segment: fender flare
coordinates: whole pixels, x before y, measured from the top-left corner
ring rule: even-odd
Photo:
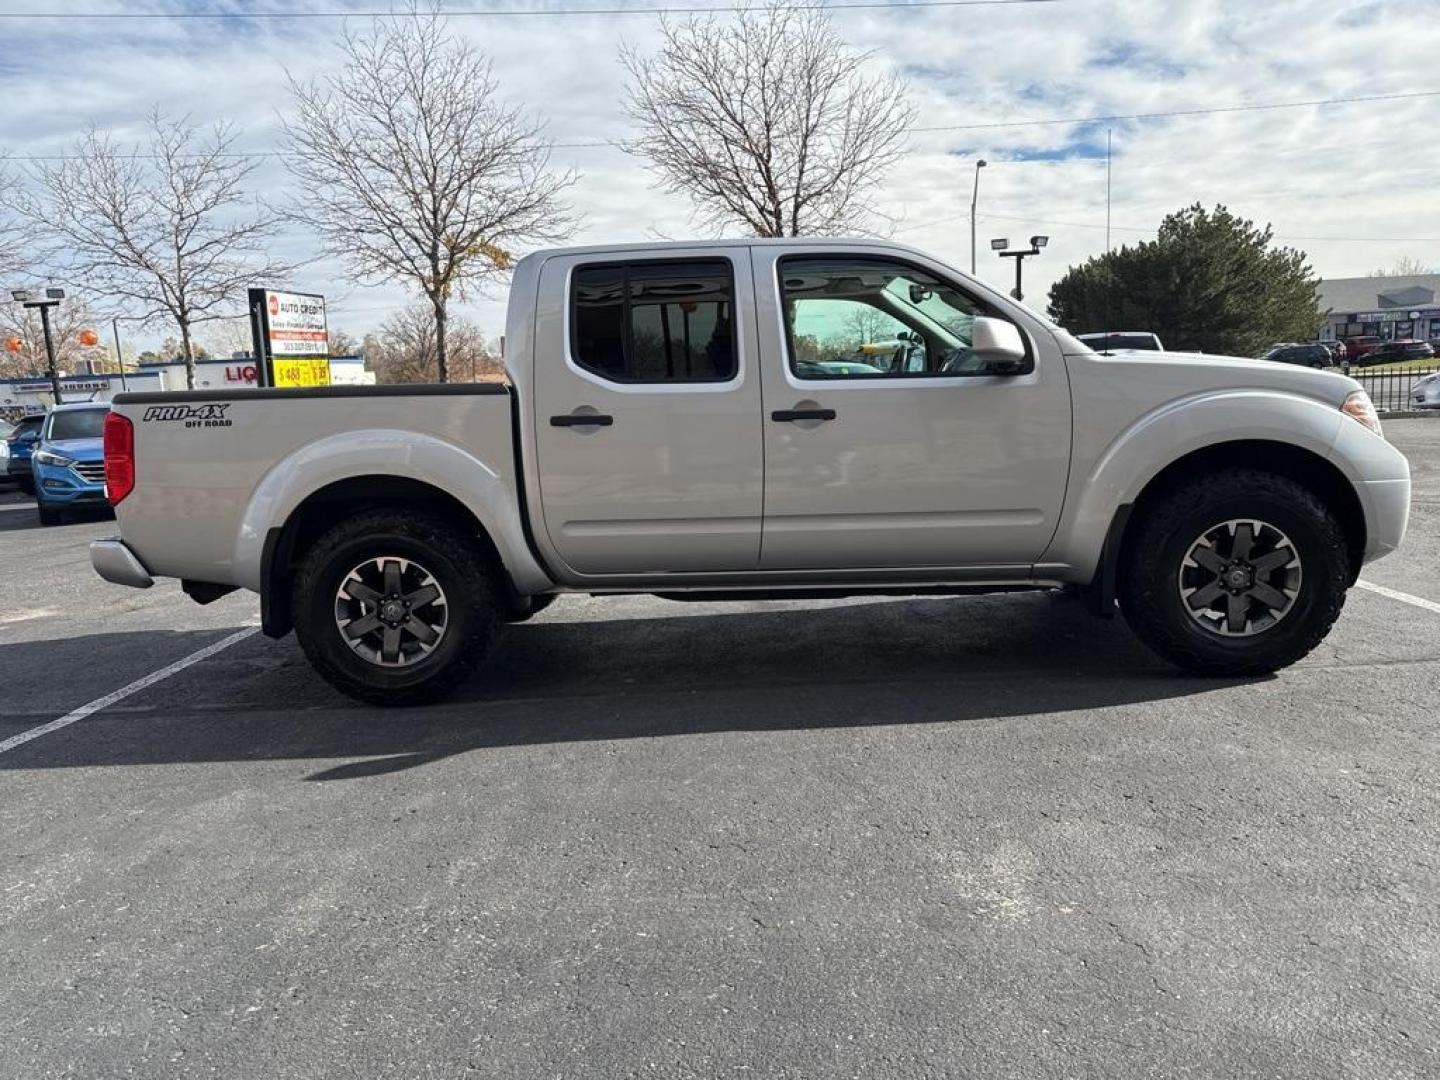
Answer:
[[[532,552],[527,539],[523,495],[507,461],[500,469],[458,445],[432,435],[394,429],[370,428],[343,432],[307,444],[273,465],[252,492],[238,530],[233,557],[237,580],[245,587],[260,593],[264,610],[283,531],[299,507],[315,493],[335,483],[363,476],[391,476],[421,482],[455,499],[470,512],[493,543],[504,568],[518,592],[531,593],[551,587],[550,578]]]
[[[1144,415],[1121,431],[1096,458],[1087,475],[1070,480],[1076,498],[1067,502],[1057,533],[1040,563],[1067,568],[1066,580],[1091,583],[1103,561],[1113,562],[1116,552],[1103,559],[1109,547],[1120,542],[1114,528],[1116,514],[1135,503],[1148,484],[1168,466],[1196,451],[1233,442],[1256,441],[1280,442],[1303,449],[1335,465],[1353,485],[1358,478],[1352,464],[1332,453],[1345,423],[1351,423],[1336,405],[1281,391],[1254,389],[1211,391],[1171,401]]]

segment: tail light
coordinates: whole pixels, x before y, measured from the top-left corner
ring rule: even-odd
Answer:
[[[134,431],[132,422],[126,417],[112,411],[106,415],[103,431],[104,458],[107,499],[112,506],[116,506],[133,490],[135,482]]]

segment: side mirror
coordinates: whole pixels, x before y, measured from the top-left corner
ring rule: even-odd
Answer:
[[[986,364],[991,374],[1002,375],[1013,375],[1022,374],[1029,370],[1026,360],[1026,347],[1019,329],[1011,322],[993,317],[979,316],[973,319],[971,349]]]

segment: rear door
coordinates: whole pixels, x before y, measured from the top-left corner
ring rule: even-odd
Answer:
[[[537,313],[532,404],[544,528],[550,554],[580,577],[755,569],[759,557],[763,480],[760,386],[757,370],[751,269],[747,247],[666,248],[665,258],[570,254],[549,259],[541,269],[540,297],[565,297],[563,305],[544,304]]]
[[[1071,441],[1071,406],[1067,372],[1052,335],[1041,324],[986,299],[932,262],[886,249],[756,247],[752,249],[764,353],[766,488],[762,567],[773,569],[956,567],[1027,567],[1040,557],[1054,533],[1065,493]],[[977,315],[1009,318],[1028,342],[1030,371],[996,375],[969,348],[971,324]]]

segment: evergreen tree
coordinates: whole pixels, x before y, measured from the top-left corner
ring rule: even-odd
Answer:
[[[1049,316],[1072,333],[1135,330],[1156,332],[1168,349],[1254,356],[1276,341],[1313,339],[1324,317],[1319,308],[1318,282],[1303,252],[1287,247],[1272,247],[1272,230],[1240,218],[1221,205],[1209,212],[1197,204],[1165,217],[1155,239],[1119,249],[1071,268],[1050,290]]]

